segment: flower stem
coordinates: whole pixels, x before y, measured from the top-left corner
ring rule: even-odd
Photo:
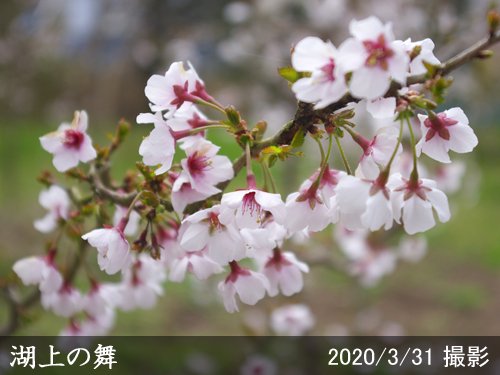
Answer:
[[[321,156],[321,164],[322,166],[325,162],[325,152],[323,146],[321,142],[318,138],[313,136],[312,138],[315,140],[319,147],[320,152]]]
[[[401,119],[399,133],[395,148],[392,153],[391,157],[386,166],[384,169],[384,172],[388,174],[390,172],[391,166],[394,160],[401,143],[403,130],[403,119]]]
[[[350,175],[352,175],[353,174],[347,159],[342,146],[339,139],[337,135],[334,135],[336,143],[338,147],[343,163],[347,173]]]
[[[224,114],[225,115],[226,113],[223,107],[218,104],[213,103],[202,99],[201,98],[197,98],[196,101],[193,102],[196,104],[203,105],[209,107],[218,111]]]
[[[251,151],[249,143],[247,141],[245,148],[246,161],[247,179],[247,187],[251,189],[257,188],[256,187],[256,182],[255,177],[253,173],[251,162]]]
[[[222,128],[227,129],[231,128],[227,125],[219,123],[214,123],[214,124],[203,126],[189,130],[188,133],[191,135],[193,135],[206,130]]]
[[[413,181],[418,181],[418,173],[417,162],[416,145],[415,138],[413,130],[409,117],[406,117],[406,120],[410,134],[411,145],[412,149],[413,163],[413,169],[410,176],[410,180]]]
[[[272,193],[276,193],[277,191],[277,187],[274,179],[268,166],[264,160],[261,164],[266,182],[270,182],[269,183],[271,190]]]

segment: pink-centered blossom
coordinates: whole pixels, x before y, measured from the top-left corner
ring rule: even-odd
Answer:
[[[118,284],[105,286],[103,293],[109,300],[111,305],[125,311],[129,311],[137,308],[146,309],[152,308],[156,303],[159,296],[163,294],[162,284],[166,279],[166,274],[162,262],[156,260],[145,254],[141,254],[134,260],[129,268],[125,270],[122,282]]]
[[[440,113],[431,117],[419,114],[419,118],[421,126],[422,137],[416,145],[417,155],[424,153],[433,159],[443,163],[451,163],[448,153],[450,150],[459,153],[467,153],[472,151],[478,144],[478,140],[473,130],[469,125],[468,119],[461,108],[455,107]]]
[[[205,280],[212,275],[222,272],[223,270],[222,266],[209,257],[206,248],[198,251],[192,251],[186,252],[172,261],[170,267],[169,280],[176,282],[182,282],[185,278],[187,272],[192,273],[198,280]]]
[[[197,89],[197,85],[203,84],[197,73],[191,65],[186,69],[183,62],[173,62],[164,75],[154,75],[150,77],[145,88],[145,96],[149,99],[151,108],[154,112],[167,110],[173,112],[180,107],[186,102],[193,102],[196,98],[193,92]]]
[[[356,170],[356,175],[362,178],[372,179],[376,179],[382,169],[386,167],[398,143],[399,132],[396,127],[389,126],[380,129],[375,136],[371,140],[361,139],[357,142],[363,147],[363,152]],[[403,149],[400,143],[396,151],[396,157],[402,153]]]
[[[314,317],[309,307],[303,304],[294,304],[290,305],[285,305],[272,311],[270,324],[272,329],[277,335],[286,336],[301,336],[307,333],[314,327],[315,321]]]
[[[272,219],[279,223],[283,223],[286,215],[285,205],[279,194],[270,193],[255,189],[248,189],[225,193],[222,198],[221,203],[222,209],[218,219],[223,223],[229,223],[234,221],[236,225],[239,229],[247,228],[252,229],[261,228],[269,215]]]
[[[387,180],[382,173],[374,180],[361,179],[354,176],[347,176],[341,180],[337,188],[337,200],[342,223],[349,229],[367,228],[374,232],[382,227],[386,230],[390,229],[393,225],[394,217],[391,201],[391,191],[386,185]]]
[[[69,217],[69,211],[71,203],[69,196],[66,190],[57,185],[53,185],[39,194],[39,204],[48,211],[44,217],[35,221],[34,225],[37,230],[44,233],[48,233],[54,230],[57,226],[60,220],[67,220]]]
[[[211,196],[198,191],[193,188],[190,182],[190,180],[186,173],[181,173],[176,175],[172,173],[170,176],[173,180],[171,199],[173,208],[177,213],[182,214],[187,205],[196,202],[203,200]]]
[[[299,100],[310,103],[315,103],[315,108],[323,108],[337,101],[347,93],[347,87],[343,71],[340,67],[338,62],[339,56],[337,50],[330,41],[325,42],[316,37],[306,37],[296,44],[292,52],[291,58],[293,67],[298,71],[303,72],[309,72],[310,76],[301,78],[292,85],[292,89]]]
[[[346,72],[352,72],[352,76],[349,82],[349,88],[352,95],[358,98],[375,99],[383,96],[389,89],[392,79],[404,85],[408,74],[409,62],[409,57],[404,47],[395,41],[391,23],[384,24],[377,18],[372,16],[360,21],[352,20],[349,26],[350,31],[353,37],[346,40],[339,48],[340,57],[339,61]]]
[[[298,260],[294,254],[290,252],[282,252],[278,249],[274,249],[273,254],[267,259],[262,268],[262,272],[267,278],[269,282],[268,294],[272,297],[278,295],[279,291],[285,296],[290,296],[299,292],[303,289],[304,283],[302,274],[310,272],[307,264]]]
[[[413,234],[426,231],[435,226],[436,222],[434,216],[434,211],[441,222],[447,222],[450,218],[450,214],[447,197],[443,192],[436,187],[436,182],[430,179],[408,180],[404,178],[399,174],[395,174],[390,177],[388,184],[391,188],[392,192],[391,196],[394,218],[398,223],[402,223],[407,234]]]
[[[192,103],[185,103],[170,117],[167,119],[167,123],[174,132],[183,132],[196,129],[202,127],[207,126],[209,122],[206,116]],[[186,147],[199,140],[204,138],[204,131],[200,131],[194,135],[186,136],[178,141],[183,145],[180,147]]]
[[[115,227],[96,229],[82,236],[82,239],[87,240],[89,244],[97,249],[98,253],[98,262],[100,269],[104,271],[108,274],[114,274],[127,268],[131,259],[130,250],[130,246],[123,232],[123,227],[127,224],[122,220],[119,225]]]
[[[220,282],[218,288],[222,296],[224,305],[227,311],[231,313],[239,311],[235,296],[238,295],[241,302],[250,305],[254,305],[264,297],[269,286],[269,283],[265,276],[261,274],[239,266],[237,262],[233,261],[230,264],[231,269],[230,273],[225,280]]]
[[[73,120],[71,124],[65,123],[61,124],[57,131],[48,134],[40,137],[40,143],[45,150],[54,155],[53,159],[53,163],[56,169],[60,172],[64,172],[72,168],[77,166],[80,161],[85,163],[96,158],[97,154],[93,146],[90,136],[86,133],[88,125],[88,117],[86,111],[76,111]]]
[[[253,355],[246,359],[242,366],[240,371],[240,375],[278,375],[278,370],[277,366],[275,362],[269,358],[265,357],[261,355]]]
[[[42,293],[41,298],[41,304],[46,310],[50,310],[59,316],[66,317],[70,317],[81,311],[83,306],[83,299],[81,293],[69,284],[64,284],[58,291],[50,293]]]
[[[215,185],[219,183],[233,178],[234,174],[232,164],[228,157],[217,154],[220,148],[209,141],[204,139],[200,139],[185,148],[187,158],[181,160],[181,164],[184,172],[189,180],[191,187],[195,190],[205,195],[213,195],[221,192]]]
[[[335,232],[335,239],[340,249],[344,254],[348,261],[347,268],[349,273],[358,278],[363,286],[370,287],[374,286],[383,277],[392,272],[395,268],[397,259],[397,255],[393,248],[378,244],[370,240],[369,235],[371,233],[364,229],[351,231],[341,226],[337,226]]]
[[[129,219],[125,228],[123,232],[125,236],[134,236],[137,232],[139,228],[139,225],[141,217],[137,211],[133,210],[130,213]],[[115,211],[113,217],[113,225],[118,226],[121,220],[126,214],[129,208],[124,206],[119,205],[115,205]]]
[[[184,219],[181,226],[179,239],[181,247],[188,251],[198,251],[206,248],[209,257],[219,264],[224,265],[233,260],[239,260],[245,257],[245,248],[242,237],[232,222],[224,224],[219,220],[221,205],[216,205],[211,208],[199,211],[189,216]]]
[[[63,277],[54,265],[55,250],[51,250],[46,256],[35,256],[19,259],[13,266],[13,270],[25,285],[38,285],[41,292],[44,293],[52,293],[57,291],[62,287],[63,281]]]

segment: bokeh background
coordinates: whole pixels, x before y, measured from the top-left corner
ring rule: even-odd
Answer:
[[[266,119],[270,134],[294,115],[295,101],[285,81],[278,76],[277,67],[288,65],[291,46],[305,36],[314,35],[330,39],[337,45],[347,37],[349,20],[374,15],[392,23],[399,39],[432,37],[436,44],[436,54],[442,61],[486,35],[485,14],[489,4],[486,0],[421,1],[417,0],[310,0],[201,1],[191,0],[3,0],[0,7],[0,278],[8,275],[14,261],[23,256],[42,253],[46,238],[33,228],[32,221],[44,214],[37,201],[42,186],[35,181],[42,169],[52,170],[51,157],[39,147],[38,137],[54,129],[63,121],[69,121],[75,109],[87,109],[90,119],[90,131],[96,143],[105,144],[119,119],[124,118],[134,125],[130,138],[114,158],[113,174],[117,179],[140,158],[137,151],[141,138],[149,130],[134,124],[136,114],[149,110],[143,89],[150,74],[164,72],[173,60],[191,60],[213,96],[223,103],[236,105],[250,123]],[[425,257],[416,263],[401,262],[395,271],[367,289],[340,267],[315,266],[307,277],[305,291],[292,298],[279,297],[263,301],[255,307],[244,306],[239,314],[227,314],[215,294],[215,282],[202,284],[189,280],[181,285],[167,283],[164,296],[153,310],[119,314],[113,334],[150,335],[237,335],[246,333],[267,334],[269,313],[275,307],[294,302],[303,302],[310,306],[316,318],[315,334],[499,335],[500,235],[498,228],[500,216],[500,154],[499,57],[484,61],[472,63],[453,73],[454,81],[447,106],[463,106],[480,141],[475,152],[466,156],[467,169],[461,190],[451,197],[453,216],[449,223],[439,225],[427,234],[429,248]],[[314,170],[314,162],[307,160],[277,165],[280,186],[285,194],[298,187],[300,181]],[[37,309],[28,314],[32,322],[16,333],[25,335],[58,333],[67,322]],[[318,249],[338,252],[332,240],[333,231],[329,229],[300,250],[299,256],[307,257]],[[225,138],[219,140],[228,156],[237,157],[239,149]],[[0,301],[0,318],[5,319],[5,304]]]

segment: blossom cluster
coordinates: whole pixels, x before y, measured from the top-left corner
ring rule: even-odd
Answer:
[[[251,129],[234,108],[221,106],[207,91],[204,83],[190,64],[175,61],[163,75],[152,75],[144,89],[151,111],[137,115],[136,123],[155,126],[138,147],[142,158],[134,187],[126,186],[121,190],[110,184],[105,195],[96,183],[98,175],[74,169],[81,161],[99,169],[111,152],[97,152],[87,132],[87,113],[76,112],[72,125],[63,124],[56,132],[39,138],[43,148],[54,155],[53,163],[57,170],[90,183],[95,204],[90,210],[100,221],[99,227],[86,233],[80,225],[79,237],[95,249],[100,270],[109,275],[121,275],[119,282],[99,281],[89,275],[90,287],[85,293],[74,286],[71,275],[63,275],[55,257],[63,251],[54,244],[46,256],[25,258],[14,264],[14,270],[24,283],[38,285],[44,308],[71,320],[63,334],[97,335],[106,333],[112,326],[116,310],[148,309],[155,305],[166,281],[182,282],[189,274],[202,281],[212,277],[218,281],[218,290],[227,312],[239,311],[239,302],[253,306],[266,296],[292,296],[304,288],[304,274],[309,272],[309,265],[289,249],[292,242],[335,225],[335,239],[349,261],[348,271],[369,286],[394,268],[397,258],[416,260],[426,251],[424,238],[403,237],[396,248],[373,242],[371,233],[401,228],[409,235],[424,232],[451,218],[446,192],[456,189],[455,175],[461,171],[439,174],[433,179],[423,166],[422,153],[441,163],[451,163],[449,151],[469,153],[478,143],[465,114],[459,107],[437,112],[423,85],[407,85],[408,77],[431,75],[432,67],[441,64],[433,53],[434,43],[428,39],[418,42],[395,40],[391,25],[372,17],[350,23],[351,36],[337,48],[330,42],[308,36],[296,44],[291,55],[292,66],[297,75],[290,86],[298,101],[310,104],[313,111],[328,111],[328,116],[308,125],[304,133],[317,142],[321,156],[319,166],[295,191],[284,197],[268,184],[259,185],[252,171],[252,160],[260,161],[270,180],[270,154],[283,156],[290,145],[279,143],[254,153],[262,134],[258,125]],[[49,233],[84,218],[89,209],[68,190],[53,183],[40,197],[40,203],[49,212],[34,224],[40,232]],[[216,129],[222,129],[232,135],[243,149],[247,172],[246,187],[231,191],[224,190],[239,171],[238,162],[232,163],[207,136]],[[357,131],[355,115],[360,108],[386,124],[366,136]],[[312,317],[299,329],[287,328],[290,322],[275,313],[274,324],[279,334],[301,334],[312,327]],[[361,150],[354,173],[341,145],[350,138]],[[332,168],[330,163],[334,139],[346,170]],[[115,211],[113,221],[102,214],[102,199],[110,199]],[[223,114],[224,119],[211,119],[201,111],[201,107]],[[133,198],[126,203],[113,197],[131,192]],[[294,315],[308,316],[301,306]],[[349,102],[328,110],[346,98]],[[329,146],[325,153],[325,138]]]

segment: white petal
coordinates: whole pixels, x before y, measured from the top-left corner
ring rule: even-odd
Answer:
[[[433,216],[431,203],[423,200],[414,194],[404,202],[403,211],[403,220],[404,228],[408,234],[413,234],[426,231],[435,225],[435,221]]]
[[[374,67],[368,67],[364,66],[353,72],[349,85],[352,95],[359,98],[374,99],[381,97],[386,93],[390,85],[390,76],[389,72],[383,70],[376,66]]]
[[[465,153],[470,152],[476,147],[478,143],[478,139],[473,130],[470,126],[458,123],[447,128],[449,130],[450,134],[449,148],[454,151],[460,153]]]

